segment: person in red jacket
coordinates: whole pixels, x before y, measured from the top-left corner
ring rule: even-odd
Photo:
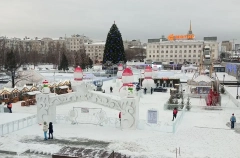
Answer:
[[[177,108],[174,108],[173,113],[173,120],[171,121],[174,121],[174,117],[176,119],[178,111]]]
[[[7,103],[7,108],[8,108],[10,113],[12,113],[12,103],[10,102]]]

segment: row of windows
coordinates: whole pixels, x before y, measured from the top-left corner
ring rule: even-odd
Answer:
[[[190,45],[182,45],[184,46],[180,45],[181,46],[175,45],[168,45],[164,46],[161,46],[161,48],[174,48],[172,47],[179,48],[183,48],[181,47],[188,48],[186,47],[191,48],[198,48],[196,47],[200,48],[203,46],[201,45],[192,45],[194,46]],[[155,45],[157,46],[153,45],[153,46],[149,45],[149,48],[153,48],[151,47],[156,48],[154,47],[159,48],[159,45]],[[215,46],[215,44],[211,45],[214,46]]]
[[[177,55],[179,56],[175,55],[168,55],[170,56],[167,55],[163,56],[165,55],[161,55],[161,57],[200,57],[200,55],[196,56],[198,55],[187,55],[189,56],[185,55]],[[160,57],[160,55],[155,55],[157,56],[153,55],[151,56],[150,54],[149,57]],[[213,56],[214,58],[214,53]]]
[[[179,59],[177,60],[176,58],[175,60],[171,60],[169,61],[174,61],[175,63],[184,61],[184,59],[182,60],[183,59]],[[191,59],[191,62],[198,62],[196,61],[200,62],[200,59],[196,60],[198,59]],[[165,62],[167,60],[161,59],[158,61]],[[189,62],[189,59],[188,60]]]
[[[159,50],[155,51],[154,49],[153,52],[154,53],[156,53],[154,52],[159,53]],[[184,50],[184,53],[188,53],[187,52],[187,50]],[[182,50],[179,50],[179,53],[182,53]],[[201,53],[201,50],[198,50],[198,53]],[[188,50],[188,52],[191,53],[192,51],[190,50]],[[193,50],[193,52],[194,53],[196,53],[196,50]],[[176,51],[175,49],[175,53],[178,53],[177,49]],[[216,51],[214,49],[213,48],[212,52]],[[171,50],[170,53],[173,53],[173,50]],[[151,50],[147,51],[150,53],[151,53]],[[164,53],[163,49],[161,52],[162,53]],[[167,51],[164,52],[167,53],[168,53],[168,49]]]
[[[166,55],[165,56],[163,55],[160,56],[163,57],[187,57],[187,55],[182,55],[184,56],[180,55],[178,56],[176,55],[168,55],[170,56]],[[157,56],[153,55],[151,56],[150,54],[149,57],[159,57],[160,55],[155,55]],[[188,57],[198,57],[195,55],[188,55]],[[197,56],[200,57],[200,55]]]

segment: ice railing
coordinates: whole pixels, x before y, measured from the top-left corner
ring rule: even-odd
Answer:
[[[186,110],[186,105],[184,105],[183,109],[181,111],[180,117],[179,115],[173,123],[172,128],[172,133],[175,133],[177,129],[181,123],[182,120],[185,114]]]
[[[35,115],[33,115],[31,116],[17,120],[9,122],[2,124],[0,124],[0,136],[2,136],[6,134],[8,134],[12,132],[18,131],[19,130],[33,125],[37,123],[37,116]]]

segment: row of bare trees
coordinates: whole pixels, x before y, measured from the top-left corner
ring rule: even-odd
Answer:
[[[130,48],[126,50],[125,51],[127,61],[135,60],[144,61],[144,58],[146,58],[146,50],[143,48]]]
[[[63,71],[68,70],[68,66],[72,66],[75,67],[79,65],[84,69],[87,68],[91,68],[93,63],[91,59],[86,55],[85,48],[81,49],[77,51],[69,51],[66,47],[65,43],[60,44],[62,43],[56,42],[58,43],[49,42],[47,51],[45,50],[39,50],[39,49],[34,43],[30,43],[23,45],[22,41],[17,43],[17,44],[12,45],[9,49],[9,45],[7,45],[6,40],[0,40],[0,71],[3,71],[7,73],[12,79],[12,87],[14,87],[15,83],[14,79],[17,78],[16,72],[21,66],[23,67],[26,65],[32,65],[36,66],[40,64],[46,64],[46,63],[55,65],[55,68],[59,68],[65,70]]]

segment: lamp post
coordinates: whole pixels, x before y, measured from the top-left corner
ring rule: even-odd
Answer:
[[[224,87],[224,82],[225,74],[223,76],[223,85]]]
[[[238,99],[238,93],[239,81],[237,81],[237,94],[236,99]]]

